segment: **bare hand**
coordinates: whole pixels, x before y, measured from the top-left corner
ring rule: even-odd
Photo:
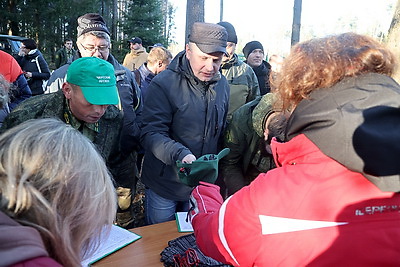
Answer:
[[[196,158],[193,154],[189,154],[185,156],[182,160],[183,163],[191,163],[196,160]]]

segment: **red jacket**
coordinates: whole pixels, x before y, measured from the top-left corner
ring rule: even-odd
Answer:
[[[223,262],[238,266],[395,266],[400,266],[400,195],[392,192],[383,192],[361,174],[350,170],[321,152],[319,148],[304,135],[300,134],[286,143],[273,142],[272,146],[275,159],[279,167],[259,176],[253,183],[239,191],[223,203],[216,185],[198,186],[193,192],[191,197],[196,205],[192,215],[192,222],[199,248],[207,255]]]
[[[0,68],[0,74],[2,74],[5,78],[5,79],[11,83],[17,80],[18,76],[22,74],[23,72],[20,66],[14,58],[9,54],[3,51],[0,51],[0,63],[1,61]]]

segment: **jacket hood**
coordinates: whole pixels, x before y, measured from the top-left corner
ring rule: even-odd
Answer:
[[[232,58],[231,58],[228,60],[224,62],[222,62],[221,67],[223,69],[228,69],[235,65],[238,65],[239,61],[239,59],[237,55],[238,54],[233,54]]]
[[[361,173],[383,191],[400,192],[400,165],[397,161],[400,157],[400,86],[390,77],[374,73],[370,73],[355,77],[346,78],[332,87],[320,89],[312,92],[309,98],[300,102],[290,117],[286,131],[286,141],[302,133],[306,135],[325,154],[353,171]]]
[[[29,60],[34,58],[42,54],[41,53],[38,49],[33,49],[35,50],[32,50],[29,52],[30,53],[24,56],[28,59],[29,59]]]
[[[30,259],[38,257],[49,256],[45,248],[41,237],[38,231],[31,227],[21,225],[12,219],[2,212],[0,212],[0,252],[1,266],[7,266],[11,265]]]
[[[261,97],[260,101],[254,109],[252,115],[252,122],[253,128],[259,137],[264,137],[265,123],[269,115],[273,114],[273,109],[274,95],[271,93],[267,93]]]

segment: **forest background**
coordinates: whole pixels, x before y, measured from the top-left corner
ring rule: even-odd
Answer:
[[[64,39],[68,37],[75,41],[76,37],[77,18],[85,13],[92,12],[101,14],[106,21],[111,33],[112,45],[111,53],[121,62],[125,54],[129,51],[128,40],[135,36],[141,37],[145,48],[157,43],[161,43],[168,47],[174,54],[184,48],[184,39],[191,24],[195,21],[217,22],[221,19],[226,19],[234,24],[242,42],[265,37],[271,39],[264,41],[267,50],[272,48],[275,42],[283,41],[284,45],[276,42],[275,46],[286,51],[290,50],[290,37],[293,32],[291,16],[294,20],[294,3],[302,1],[304,8],[301,20],[301,41],[315,37],[320,37],[321,33],[316,31],[318,27],[326,30],[330,12],[336,20],[332,23],[338,32],[353,31],[370,35],[388,44],[400,59],[400,0],[387,0],[377,1],[351,0],[346,4],[340,4],[336,1],[324,1],[324,7],[316,5],[312,0],[247,0],[245,5],[242,1],[230,0],[68,0],[0,0],[0,34],[16,35],[35,39],[40,49],[51,66],[54,59],[55,51],[62,47]],[[364,23],[355,14],[364,14],[375,27],[359,32]],[[368,1],[380,6],[384,13],[379,13],[377,8],[367,12]],[[350,14],[347,20],[332,8],[336,6]],[[278,35],[264,34],[272,28]],[[240,53],[241,47],[245,44],[239,42],[237,52]],[[278,8],[287,2],[284,16],[283,9]],[[383,21],[388,21],[387,26],[380,27]],[[253,35],[254,29],[258,29],[257,36]],[[233,10],[239,11],[239,15],[235,14]],[[283,20],[286,26],[282,26]]]

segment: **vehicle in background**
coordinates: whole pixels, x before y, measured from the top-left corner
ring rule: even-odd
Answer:
[[[14,56],[18,55],[19,49],[21,45],[21,41],[27,38],[24,38],[26,37],[7,35],[0,35],[0,50],[2,50]]]

